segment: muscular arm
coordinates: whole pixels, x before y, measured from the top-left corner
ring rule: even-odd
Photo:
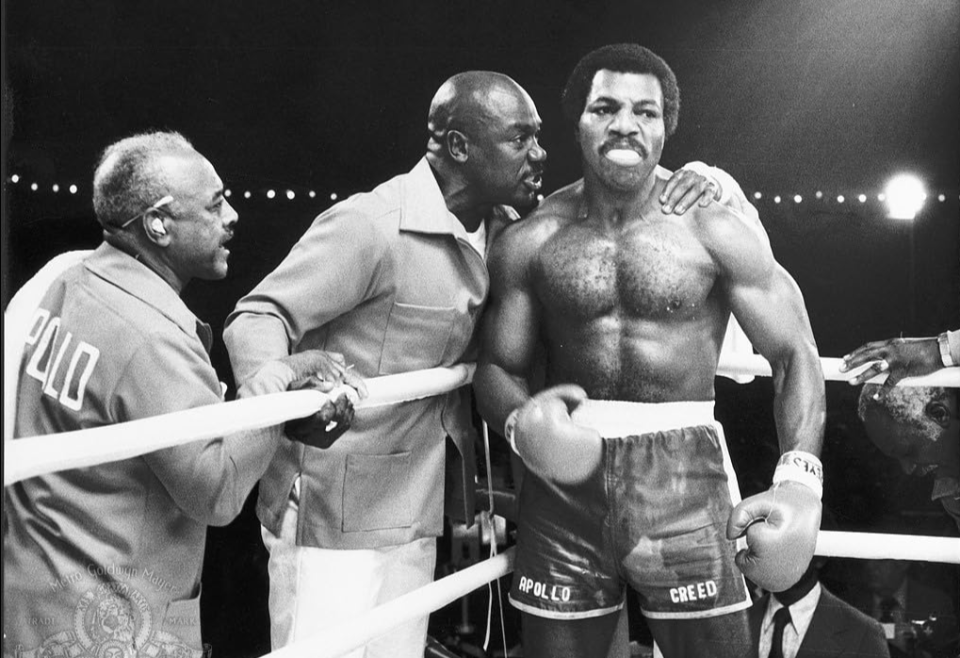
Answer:
[[[532,227],[530,223],[513,225],[506,230],[493,245],[488,265],[491,279],[491,291],[481,326],[481,351],[474,383],[480,415],[494,428],[502,434],[506,417],[530,398],[527,376],[533,363],[539,328],[539,319],[537,305],[529,281],[530,262],[536,250],[531,248]]]
[[[720,196],[715,198],[718,203],[739,212],[759,237],[769,245],[769,239],[761,223],[757,209],[750,203],[742,189],[735,179],[728,173],[722,169],[708,165],[699,161],[693,161],[684,165],[677,173],[687,170],[692,171],[714,182],[720,186],[721,192]],[[669,182],[667,188],[671,188]]]
[[[825,396],[823,376],[818,353],[801,293],[793,278],[774,260],[768,241],[757,236],[753,227],[747,225],[741,216],[725,213],[718,218],[701,224],[708,238],[707,244],[721,268],[723,284],[734,315],[757,350],[771,363],[775,395],[774,411],[781,451],[800,450],[819,455],[822,445],[825,416]]]

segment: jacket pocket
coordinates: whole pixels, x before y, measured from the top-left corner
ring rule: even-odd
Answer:
[[[194,598],[171,601],[167,605],[159,625],[162,632],[161,639],[167,644],[176,646],[177,650],[183,655],[199,658],[202,654],[202,647],[200,617],[200,594],[198,593]]]
[[[346,459],[345,478],[343,492],[342,532],[358,532],[410,527],[418,511],[413,509],[409,489],[411,485],[409,475],[411,456],[410,451],[387,455],[347,454]]]
[[[379,374],[386,375],[436,367],[441,363],[451,332],[456,309],[452,307],[432,307],[393,302],[385,333],[379,369]]]

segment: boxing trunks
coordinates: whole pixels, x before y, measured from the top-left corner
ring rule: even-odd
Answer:
[[[713,402],[632,403],[609,401],[587,401],[574,411],[573,422],[597,429],[604,438],[601,464],[588,480],[576,485],[560,485],[526,472],[520,496],[517,558],[510,599],[516,608],[541,617],[575,619],[606,615],[623,607],[627,584],[639,594],[641,611],[650,618],[675,619],[712,617],[747,608],[752,603],[742,575],[734,561],[738,544],[725,538],[726,523],[734,505],[739,501],[739,490],[719,423],[713,419]]]

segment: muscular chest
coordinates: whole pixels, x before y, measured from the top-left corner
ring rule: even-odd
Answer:
[[[682,317],[696,314],[705,302],[716,280],[716,271],[713,261],[697,240],[681,226],[656,225],[632,227],[614,234],[600,232],[590,227],[576,226],[563,231],[547,244],[541,254],[536,285],[546,307],[559,315],[586,320],[612,314],[620,314],[635,318],[658,319],[671,316]]]

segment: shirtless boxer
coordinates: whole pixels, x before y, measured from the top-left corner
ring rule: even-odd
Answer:
[[[578,63],[563,94],[564,109],[583,153],[584,179],[555,193],[527,220],[505,229],[491,253],[491,300],[484,320],[483,351],[475,381],[481,413],[495,427],[501,427],[529,469],[521,487],[518,550],[511,600],[521,610],[525,656],[627,655],[625,637],[613,642],[627,584],[637,595],[664,657],[751,655],[745,610],[751,603],[740,570],[765,589],[784,590],[796,581],[810,562],[819,525],[821,481],[819,459],[825,411],[823,377],[801,294],[791,277],[776,263],[760,225],[714,203],[679,216],[663,212],[657,200],[670,174],[658,166],[664,142],[677,126],[679,95],[674,74],[660,58],[638,45],[624,44],[597,49]],[[739,494],[719,425],[713,419],[714,379],[724,331],[731,312],[773,368],[775,411],[782,456],[770,490],[739,503]],[[545,389],[535,394],[528,379],[539,343],[545,348]],[[738,554],[733,539],[745,533],[748,546]]]

